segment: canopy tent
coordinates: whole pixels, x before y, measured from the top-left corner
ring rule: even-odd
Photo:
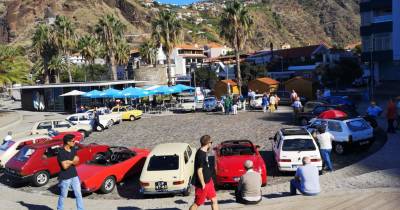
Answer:
[[[97,98],[101,98],[100,94],[103,92],[97,90],[93,90],[91,91],[86,93],[81,96],[92,98],[92,99]]]
[[[82,91],[76,90],[72,90],[72,91],[65,93],[59,96],[65,97],[68,96],[80,96],[85,94],[87,93]]]
[[[343,118],[347,117],[347,114],[345,112],[338,110],[329,110],[322,112],[318,117],[322,119],[330,119]]]
[[[179,84],[172,87],[174,88],[181,91],[181,92],[184,91],[189,90],[193,90],[196,88],[189,86],[188,86],[181,84]]]
[[[122,91],[117,90],[113,88],[109,88],[105,90],[100,93],[100,97],[103,98],[124,98],[124,97],[121,92]]]
[[[138,88],[130,87],[121,91],[121,93],[124,97],[129,98],[140,98],[145,97],[151,95],[151,93],[152,92],[148,91]]]
[[[157,85],[153,85],[155,86],[145,87],[144,89],[153,93],[154,94],[162,95],[166,95],[171,94],[175,92],[175,90],[169,87],[164,85],[163,86]]]

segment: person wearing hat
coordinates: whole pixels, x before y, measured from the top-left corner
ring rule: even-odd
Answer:
[[[261,175],[260,173],[253,170],[253,162],[250,160],[246,160],[244,163],[244,167],[246,171],[246,173],[241,176],[238,185],[237,189],[235,192],[236,202],[244,204],[255,204],[259,203],[262,199],[261,192],[262,180]]]
[[[64,199],[67,197],[70,186],[72,186],[74,193],[76,201],[76,205],[78,210],[84,210],[80,181],[75,166],[79,164],[79,158],[76,154],[78,153],[74,147],[75,143],[74,138],[76,137],[72,134],[66,134],[63,139],[63,147],[59,151],[57,158],[59,164],[61,169],[59,175],[59,181],[60,193],[57,206],[57,210],[64,210]]]

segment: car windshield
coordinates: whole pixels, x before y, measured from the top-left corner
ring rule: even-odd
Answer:
[[[5,141],[0,147],[0,150],[5,151],[12,146],[15,142],[10,140],[9,141]]]
[[[16,158],[18,160],[22,162],[23,162],[27,161],[30,157],[35,151],[34,149],[26,147],[23,148],[17,153]]]
[[[149,163],[147,170],[150,171],[160,171],[173,170],[177,170],[179,167],[179,156],[175,155],[159,156],[155,156],[155,155],[151,157]]]
[[[182,98],[181,101],[183,103],[189,103],[194,102],[194,97],[193,99],[191,98]]]
[[[370,127],[366,121],[361,119],[357,120],[355,120],[347,122],[346,123],[349,129],[354,132],[359,131],[365,130],[370,128]]]
[[[251,155],[255,154],[255,152],[253,148],[249,146],[239,145],[241,146],[224,147],[220,149],[221,156],[225,156],[242,155]]]
[[[314,144],[312,139],[289,139],[284,141],[282,148],[283,151],[312,151],[316,150],[316,148]]]

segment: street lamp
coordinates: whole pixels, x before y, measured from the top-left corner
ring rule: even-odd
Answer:
[[[370,54],[370,86],[370,99],[373,99],[374,97],[375,78],[374,70],[373,57],[374,47],[375,43],[375,39],[373,35],[373,34],[371,35],[372,41],[371,39]]]

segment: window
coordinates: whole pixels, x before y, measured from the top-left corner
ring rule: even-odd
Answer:
[[[282,151],[312,151],[316,150],[316,148],[312,139],[288,139],[290,140],[285,140],[282,147]]]
[[[89,116],[85,115],[81,115],[80,117],[79,115],[79,120],[81,121],[85,121],[89,120]]]
[[[22,162],[24,162],[28,160],[32,155],[35,151],[36,150],[26,147],[24,148],[17,153],[16,158],[18,160]]]
[[[2,151],[5,151],[12,146],[15,142],[11,140],[5,142],[0,146],[0,150]]]
[[[21,150],[24,146],[33,144],[33,141],[24,141],[26,142],[22,142],[17,146],[16,150]]]
[[[184,154],[184,158],[185,164],[189,161],[189,158],[187,153],[185,150]]]
[[[189,158],[192,156],[192,151],[190,147],[191,146],[188,146],[186,151],[187,151]]]
[[[359,131],[365,130],[370,128],[369,124],[364,120],[361,119],[359,120],[350,121],[346,123],[349,129],[354,132]]]
[[[48,148],[45,153],[45,155],[47,158],[56,157],[58,154],[59,150],[59,146],[53,146],[55,147]]]
[[[150,159],[147,170],[150,171],[158,171],[173,170],[177,170],[179,167],[179,157],[178,155],[174,155],[158,156],[153,155]]]
[[[329,131],[338,132],[342,132],[343,130],[341,126],[340,122],[334,121],[328,121],[328,129]]]
[[[382,51],[391,50],[392,48],[392,34],[390,33],[379,33],[381,34],[376,34],[374,37],[375,40],[374,41],[375,46],[374,47],[374,51]]]
[[[46,121],[48,122],[43,122],[39,123],[39,125],[37,127],[38,130],[43,129],[48,130],[52,128],[52,125],[50,121]]]
[[[69,122],[65,121],[54,121],[54,127],[57,128],[70,128],[71,126]]]
[[[119,111],[122,112],[126,112],[127,111],[126,108],[120,108]]]
[[[78,117],[76,116],[71,116],[69,119],[69,121],[75,122],[78,121]]]

